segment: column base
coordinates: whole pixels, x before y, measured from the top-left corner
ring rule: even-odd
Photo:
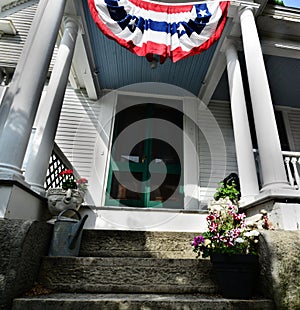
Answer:
[[[270,190],[274,191],[289,190],[294,191],[295,189],[286,181],[282,181],[284,182],[278,182],[274,183],[264,184],[261,190],[259,191],[262,193]]]
[[[47,220],[51,217],[48,210],[47,205],[47,200],[30,189],[29,185],[23,180],[19,180],[14,176],[9,176],[0,174],[0,218],[15,219]]]
[[[254,195],[252,195],[242,196],[240,200],[239,201],[239,206],[242,207],[245,205],[248,205],[254,202],[255,201],[258,194]]]
[[[21,181],[22,180],[24,180],[23,172],[22,171],[19,167],[11,165],[4,164],[0,164],[0,179],[4,176],[17,179]]]
[[[300,190],[296,190],[291,188],[285,189],[266,189],[257,195],[256,195],[252,201],[244,201],[240,206],[241,209],[247,210],[254,207],[262,204],[268,201],[274,200],[275,201],[289,201],[296,202],[300,204]]]
[[[43,197],[46,197],[46,192],[45,188],[41,186],[38,184],[30,183],[31,189],[35,192]]]

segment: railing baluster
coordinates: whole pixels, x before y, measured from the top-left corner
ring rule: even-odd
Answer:
[[[291,162],[293,166],[294,174],[294,178],[296,182],[297,186],[297,189],[299,189],[300,185],[300,179],[298,171],[296,164],[297,163],[297,159],[296,157],[292,157]]]
[[[295,162],[296,170],[299,178],[299,175],[297,163],[298,163],[299,167],[300,165],[300,156],[298,156],[298,159],[296,163]],[[300,184],[298,184],[298,190],[300,190]]]
[[[282,151],[283,159],[284,163],[286,167],[286,171],[289,184],[296,190],[300,190],[300,172],[298,169],[300,166],[300,152],[292,151]],[[258,163],[259,161],[259,154],[258,150],[254,149],[253,151],[256,159]],[[258,175],[260,175],[261,170],[259,166],[257,167]]]
[[[290,165],[290,157],[285,157],[284,162],[285,160],[286,168],[287,168],[288,180],[291,186],[294,187],[294,179],[291,172]]]

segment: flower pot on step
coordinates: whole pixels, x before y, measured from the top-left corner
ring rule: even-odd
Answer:
[[[211,254],[211,261],[213,265],[213,270],[215,279],[219,288],[220,293],[226,298],[245,299],[249,299],[254,295],[255,291],[255,287],[257,284],[259,273],[259,264],[257,255],[235,254],[230,255],[228,254]]]

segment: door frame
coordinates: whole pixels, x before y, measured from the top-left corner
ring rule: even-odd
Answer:
[[[114,92],[115,94],[115,100],[111,103],[112,115],[111,129],[109,135],[108,151],[106,158],[106,170],[105,168],[102,196],[102,205],[107,206],[112,206],[105,203],[107,183],[108,181],[111,155],[113,140],[113,136],[117,104],[121,102],[129,102],[133,104],[137,104],[149,102],[150,103],[167,105],[174,108],[174,101],[181,104],[183,115],[183,165],[182,163],[181,168],[183,179],[183,208],[177,210],[179,211],[183,209],[192,210],[197,210],[199,206],[199,165],[198,154],[194,153],[198,151],[197,128],[197,98],[190,96],[177,96],[140,92],[134,92],[118,90]]]

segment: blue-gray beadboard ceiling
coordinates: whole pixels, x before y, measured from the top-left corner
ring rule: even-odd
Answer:
[[[198,55],[189,57],[183,60],[173,63],[168,59],[162,64],[158,63],[156,69],[151,69],[150,64],[145,57],[140,57],[132,53],[118,44],[114,41],[107,38],[96,26],[89,12],[87,1],[83,0],[83,4],[90,38],[95,60],[99,82],[102,89],[115,89],[135,83],[148,82],[159,82],[172,84],[185,89],[198,96],[199,91],[208,68],[216,46],[216,43],[208,50]]]

